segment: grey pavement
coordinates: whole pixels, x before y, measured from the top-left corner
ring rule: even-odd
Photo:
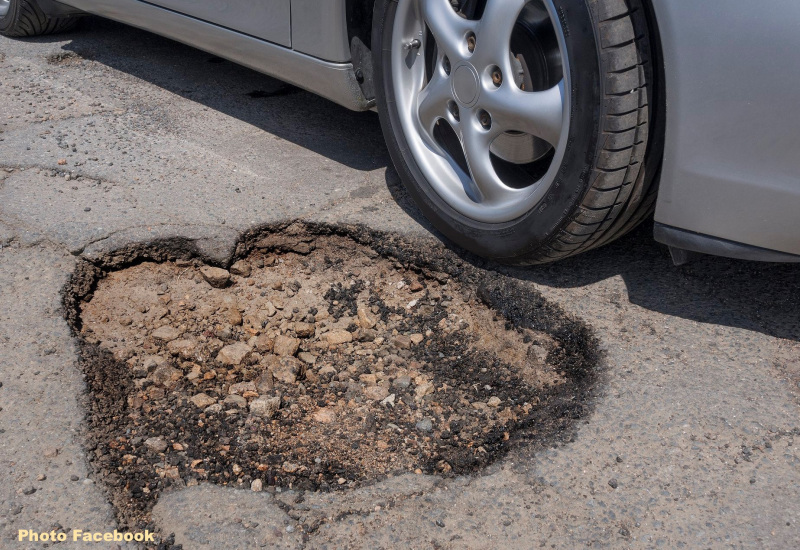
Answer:
[[[0,428],[0,548],[40,548],[16,541],[17,529],[114,529],[114,517],[99,481],[91,478],[83,442],[83,383],[77,361],[77,348],[62,317],[59,292],[80,257],[95,258],[129,244],[176,237],[185,238],[210,259],[224,264],[242,233],[265,224],[292,221],[362,223],[374,229],[400,233],[426,247],[442,243],[409,202],[388,159],[376,114],[351,112],[262,75],[145,32],[90,18],[73,34],[31,40],[0,39]],[[609,247],[551,266],[503,272],[528,282],[595,329],[605,351],[606,375],[590,416],[583,420],[571,441],[542,450],[519,448],[479,476],[446,479],[409,475],[348,492],[330,494],[256,493],[203,485],[164,495],[154,511],[154,522],[185,548],[322,547],[494,548],[575,547],[800,548],[800,268],[710,258],[676,269],[645,227]],[[299,532],[301,522],[317,526],[309,537]]]

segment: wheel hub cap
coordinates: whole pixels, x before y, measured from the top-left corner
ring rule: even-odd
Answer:
[[[477,72],[470,64],[466,63],[457,67],[453,73],[452,84],[454,97],[463,105],[469,107],[476,103],[480,94],[479,80]]]

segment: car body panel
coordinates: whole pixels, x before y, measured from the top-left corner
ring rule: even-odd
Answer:
[[[351,61],[351,52],[348,38],[345,0],[291,0],[292,36],[292,46],[294,50],[330,61],[341,62]]]
[[[165,36],[225,58],[295,85],[322,96],[353,110],[366,110],[372,108],[374,100],[365,98],[357,81],[351,62],[338,63],[327,61],[260,39],[138,0],[69,0],[64,3],[84,11],[109,18]]]
[[[695,251],[724,254],[736,247],[736,257],[747,257],[749,249],[753,259],[783,257],[763,254],[765,250],[800,256],[800,109],[794,108],[800,81],[800,34],[795,30],[800,17],[800,3],[795,0],[773,0],[755,8],[747,0],[646,0],[659,29],[666,104],[665,145],[656,212],[657,239],[675,247],[690,244]],[[374,108],[374,100],[366,99],[351,64],[346,0],[266,0],[254,3],[237,0],[224,1],[222,9],[207,0],[150,0],[171,8],[167,10],[139,0],[61,0],[68,5],[158,33],[261,71],[323,96],[356,111]],[[239,22],[242,13],[259,14],[250,22]],[[265,13],[273,13],[275,18],[263,26]],[[173,12],[185,9],[195,17]],[[270,30],[279,23],[282,31]]]
[[[666,83],[666,142],[656,214],[657,223],[715,238],[796,255],[800,254],[800,109],[796,108],[800,83],[800,32],[796,31],[800,16],[800,3],[795,0],[772,0],[755,6],[748,0],[653,0],[661,38]]]
[[[291,46],[291,0],[164,0],[149,0],[149,3],[162,7],[245,34],[285,46]]]

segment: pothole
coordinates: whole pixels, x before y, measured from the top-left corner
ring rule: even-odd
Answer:
[[[249,236],[238,246],[239,258],[228,270],[208,266],[197,259],[180,259],[180,244],[156,254],[142,250],[109,256],[99,264],[116,265],[111,270],[84,263],[65,295],[66,310],[81,343],[82,364],[87,376],[91,462],[107,487],[122,524],[145,525],[159,494],[166,489],[208,482],[256,490],[284,487],[312,491],[340,490],[410,472],[449,476],[480,471],[521,441],[544,443],[569,432],[574,420],[583,416],[596,374],[596,344],[588,329],[521,283],[480,270],[447,251],[410,253],[409,243],[360,231],[294,225],[284,234],[268,233]]]

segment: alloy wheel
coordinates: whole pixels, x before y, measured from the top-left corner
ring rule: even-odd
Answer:
[[[516,219],[540,201],[555,182],[569,135],[569,71],[563,36],[552,0],[487,0],[475,4],[469,0],[454,4],[447,0],[400,0],[393,29],[392,78],[402,128],[414,158],[435,191],[451,208],[472,219],[488,223],[501,223]]]

